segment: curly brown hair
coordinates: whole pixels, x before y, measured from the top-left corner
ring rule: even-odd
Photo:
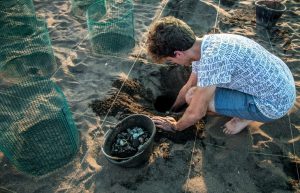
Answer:
[[[161,63],[164,58],[169,56],[174,58],[174,51],[183,51],[187,50],[192,47],[196,40],[196,37],[192,29],[183,21],[172,16],[168,16],[160,19],[151,25],[147,38],[147,52],[155,62]]]

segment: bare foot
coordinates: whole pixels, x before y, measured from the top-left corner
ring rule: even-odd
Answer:
[[[246,128],[247,125],[253,121],[250,120],[242,119],[235,117],[233,118],[224,125],[226,127],[223,130],[223,131],[225,134],[229,134],[231,135],[236,134],[240,132],[245,128]]]

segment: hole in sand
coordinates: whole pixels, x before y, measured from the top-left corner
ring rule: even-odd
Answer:
[[[104,116],[109,111],[109,115],[114,117],[119,120],[121,120],[131,114],[143,114],[149,116],[166,116],[166,112],[170,109],[174,102],[178,93],[181,88],[189,78],[190,71],[181,67],[168,66],[170,67],[160,67],[159,73],[156,78],[160,80],[161,85],[155,87],[153,92],[146,89],[147,84],[143,84],[143,79],[127,79],[124,83],[124,77],[122,76],[118,77],[112,84],[113,89],[109,92],[105,98],[101,100],[99,99],[92,101],[89,105],[98,116]],[[194,140],[196,132],[198,137],[201,138],[202,132],[197,132],[197,128],[204,128],[204,122],[200,120],[200,122],[183,131],[175,133],[168,132],[158,129],[154,140],[158,141],[162,138],[167,138],[176,143],[184,143],[189,140]],[[178,120],[181,116],[181,114],[177,112],[182,112],[186,106],[184,104],[182,108],[178,109],[176,113],[168,115],[173,117]],[[156,89],[160,91],[158,93],[155,97]],[[118,96],[117,100],[114,99],[117,94]],[[123,85],[119,93],[118,91],[121,87]]]
[[[161,95],[157,97],[154,103],[154,108],[159,112],[161,112],[166,113],[164,112],[169,111],[176,99],[176,97],[171,95]]]

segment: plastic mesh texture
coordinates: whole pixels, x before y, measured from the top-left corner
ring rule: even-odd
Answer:
[[[78,133],[71,114],[66,100],[61,90],[50,79],[40,79],[29,82],[24,82],[6,89],[6,92],[0,92],[0,102],[0,149],[8,158],[20,171],[33,175],[44,175],[68,163],[76,154],[79,144]]]
[[[94,3],[98,1],[96,0],[73,0],[71,1],[72,7],[71,11],[73,15],[79,19],[84,20],[85,20],[86,12],[89,6]]]
[[[4,0],[0,0],[0,29],[1,31],[0,36],[3,37],[11,36],[16,37],[16,36],[23,37],[24,34],[30,34],[34,32],[32,28],[33,24],[37,23],[36,22],[36,18],[34,6],[32,2],[32,0],[9,0],[11,1]]]
[[[0,106],[0,149],[16,168],[25,173],[32,175],[44,175],[64,165],[70,161],[78,151],[79,142],[77,130],[66,100],[61,90],[50,79],[57,67],[45,21],[36,17],[34,7],[31,0],[0,0]]]
[[[6,80],[15,83],[19,83],[23,81],[28,81],[33,78],[40,77],[50,77],[55,71],[57,67],[56,62],[51,45],[51,43],[46,25],[44,20],[37,19],[31,18],[29,19],[27,18],[21,22],[22,25],[12,24],[17,20],[10,20],[5,22],[10,25],[9,29],[3,30],[6,34],[5,37],[0,37],[0,73],[4,78]],[[13,32],[17,32],[13,34],[9,34]],[[2,22],[0,20],[0,27]],[[2,81],[0,79],[0,86]],[[30,23],[24,23],[28,21]],[[21,26],[25,26],[24,28]]]
[[[14,0],[8,1],[0,0],[0,31],[1,29],[0,38],[0,74],[2,77],[0,81],[0,87],[3,81],[9,81],[12,83],[18,83],[29,80],[36,77],[50,77],[56,68],[56,61],[53,53],[49,36],[45,21],[36,17],[32,0]]]
[[[126,53],[130,52],[135,45],[134,27],[133,14],[133,4],[131,0],[102,0],[93,4],[88,8],[87,13],[87,20],[89,35],[89,39],[91,43],[92,49],[95,54],[102,54],[117,55],[122,53]]]

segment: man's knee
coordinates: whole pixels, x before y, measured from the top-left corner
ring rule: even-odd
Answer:
[[[214,112],[216,112],[215,108],[215,104],[214,100],[215,94],[209,102],[208,107],[208,111],[216,113]]]
[[[191,101],[195,91],[197,87],[195,86],[193,87],[191,87],[187,92],[185,96],[186,103],[189,104],[190,104]],[[214,112],[216,112],[215,109],[214,96],[215,96],[214,94],[212,98],[209,102],[208,107],[208,111],[216,113]]]

